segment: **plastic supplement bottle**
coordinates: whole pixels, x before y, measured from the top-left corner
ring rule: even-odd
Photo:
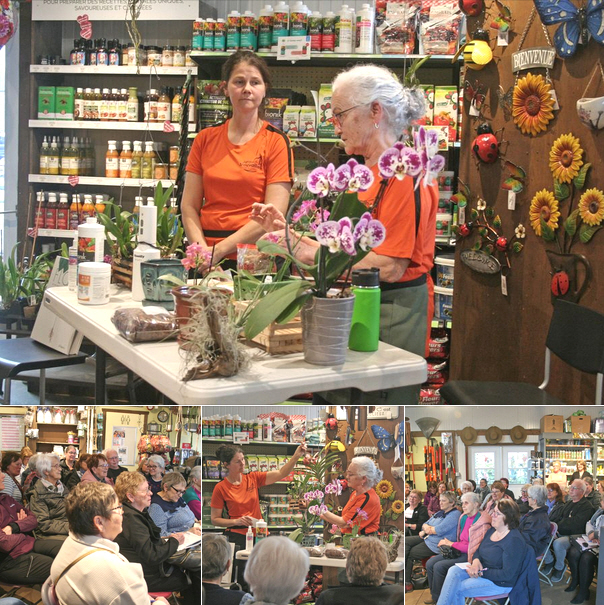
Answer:
[[[261,10],[259,14],[258,25],[258,50],[262,52],[269,52],[272,44],[272,37],[274,14],[274,12],[271,5],[265,5]]]
[[[274,10],[273,28],[272,41],[273,45],[277,45],[279,37],[289,36],[289,5],[282,1],[279,1]]]
[[[356,53],[371,54],[375,51],[374,50],[375,13],[370,4],[365,3],[356,15]]]
[[[354,14],[348,5],[342,5],[338,20],[336,24],[336,42],[335,51],[336,53],[349,54],[354,51],[354,46],[353,42],[354,36]]]

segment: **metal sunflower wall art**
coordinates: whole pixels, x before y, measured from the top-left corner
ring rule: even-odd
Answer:
[[[553,88],[542,75],[534,75],[529,72],[525,77],[519,79],[513,91],[512,112],[513,120],[523,134],[535,136],[542,132],[546,131],[550,121],[554,118],[554,111],[555,102],[550,92]]]

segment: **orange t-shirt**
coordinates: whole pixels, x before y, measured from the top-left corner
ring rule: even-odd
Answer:
[[[215,486],[211,499],[211,508],[221,509],[226,508],[228,514],[228,518],[233,519],[248,515],[256,519],[262,519],[259,501],[258,488],[264,486],[266,482],[267,472],[252,472],[247,474],[242,475],[241,483],[238,486],[233,484],[225,478]],[[247,533],[247,527],[242,529],[228,528],[232,531],[243,534]]]
[[[196,136],[190,152],[186,171],[203,176],[204,203],[200,212],[202,231],[235,232],[248,223],[252,204],[256,202],[264,202],[267,186],[273,183],[284,182],[293,183],[293,153],[289,145],[289,140],[285,134],[267,122],[263,122],[261,129],[251,140],[242,145],[235,145],[228,140],[228,126],[230,119],[226,122],[203,130]],[[217,237],[205,236],[209,247],[228,236],[227,234]]]
[[[362,510],[368,514],[367,520],[361,520],[360,529],[359,534],[365,535],[378,531],[381,508],[379,497],[373,488],[363,494],[352,496],[344,507],[342,513],[342,518],[348,522],[351,521],[354,523],[358,520],[358,515],[357,508]],[[352,528],[349,526],[340,529],[342,533],[352,533]]]
[[[416,220],[414,182],[410,176],[401,180],[390,178],[383,196],[374,215],[386,228],[386,238],[384,243],[374,249],[375,253],[395,258],[408,258],[411,262],[399,282],[410,281],[430,272],[433,266],[436,231],[436,216],[438,205],[438,188],[434,184],[427,187],[420,185],[421,210],[419,227],[416,234]],[[373,204],[379,190],[381,181],[378,166],[376,165],[371,168],[374,175],[374,183],[366,192],[359,192],[359,199],[369,207]]]

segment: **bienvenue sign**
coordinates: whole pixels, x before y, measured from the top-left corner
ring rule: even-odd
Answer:
[[[515,73],[521,70],[539,68],[552,68],[556,57],[556,52],[554,47],[535,47],[512,53],[512,71]]]
[[[76,20],[79,15],[86,14],[91,21],[123,20],[127,18],[127,2],[123,0],[32,0],[32,19],[36,21],[48,20],[53,21],[65,21]],[[139,20],[193,20],[199,17],[199,0],[142,0]]]

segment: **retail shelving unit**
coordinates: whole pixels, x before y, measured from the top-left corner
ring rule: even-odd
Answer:
[[[589,434],[589,437],[578,437],[572,433],[542,433],[539,439],[539,449],[543,457],[544,473],[546,477],[553,460],[560,460],[563,468],[569,477],[575,472],[577,460],[586,460],[586,470],[595,477],[604,477],[604,437],[594,434]],[[596,461],[595,469],[593,461]]]

